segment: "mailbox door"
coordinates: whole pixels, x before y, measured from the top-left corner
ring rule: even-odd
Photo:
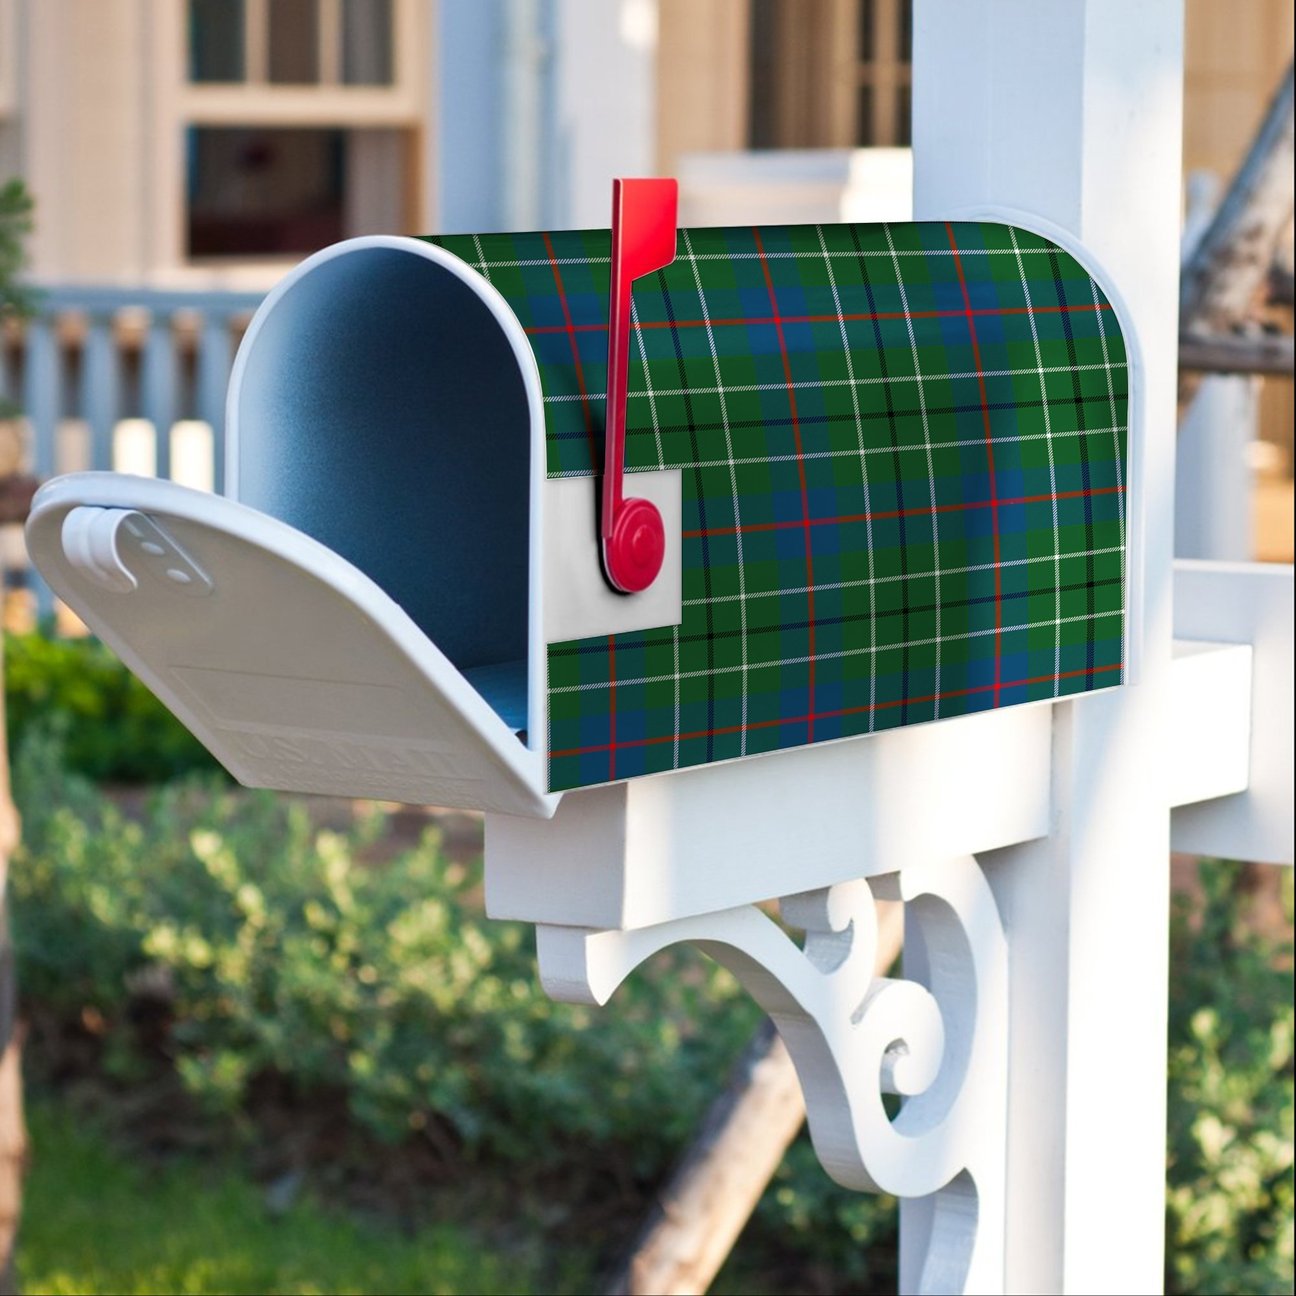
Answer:
[[[57,479],[38,494],[28,526],[29,551],[54,591],[151,687],[241,783],[280,790],[381,798],[548,817],[558,800],[545,791],[545,759],[525,745],[525,712],[510,724],[507,706],[494,709],[392,599],[358,569],[301,532],[245,506],[168,483],[114,474],[87,473]]]

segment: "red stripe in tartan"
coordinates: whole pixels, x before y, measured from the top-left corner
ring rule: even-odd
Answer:
[[[947,221],[945,225],[963,297],[979,390],[983,420],[991,499],[994,560],[995,606],[995,669],[994,706],[998,708],[1000,700],[1001,644],[1002,609],[1001,604],[1001,552],[996,484],[993,435],[974,317],[962,264],[951,223]]]
[[[813,559],[807,484],[795,390],[783,328],[778,312],[778,305],[759,229],[753,226],[753,236],[766,284],[772,310],[786,382],[794,438],[802,504],[807,576],[807,653],[808,699],[807,742],[814,742],[815,652],[815,621]]]
[[[856,312],[837,315],[780,316],[783,324],[828,323],[866,321],[914,320],[967,317],[967,310],[914,312],[906,316],[904,312]],[[1113,308],[1107,303],[1028,308],[1024,307],[978,308],[970,313],[976,317],[1001,317],[1011,315],[1109,311]],[[523,330],[528,335],[542,335],[564,332],[606,332],[607,322],[575,325],[530,326]],[[708,320],[652,321],[637,320],[636,328],[641,330],[706,327]],[[769,325],[777,322],[773,318],[753,317],[749,318],[718,318],[708,321],[712,327]]]
[[[879,710],[924,704],[983,693],[992,690],[1025,687],[1076,677],[1091,677],[1095,674],[1122,670],[1121,663],[1098,666],[1010,681],[1006,683],[981,685],[929,695],[878,702],[872,707],[864,705],[827,711],[807,716],[787,717],[751,722],[745,726],[747,730],[797,724],[857,714],[874,709]],[[625,741],[618,745],[622,748],[649,746],[666,742],[695,740],[739,732],[744,726],[732,725],[675,735],[669,734]],[[607,743],[550,752],[551,757],[572,757],[601,752],[607,748]]]
[[[596,464],[601,461],[578,346],[575,335],[578,330],[573,321],[562,281],[558,262],[549,232],[545,231],[542,236],[550,264],[565,323],[562,329],[569,337],[584,424],[591,450],[591,461]],[[606,329],[606,324],[601,326]]]
[[[744,524],[740,529],[745,533],[784,529],[867,522],[913,516],[930,516],[934,509],[929,505],[901,510],[894,510],[793,521]],[[1089,489],[988,500],[960,502],[934,506],[937,513],[959,512],[980,508],[1013,506],[1076,498],[1091,498],[1103,495],[1125,493],[1125,486],[1110,486]],[[703,530],[687,530],[682,533],[684,538],[696,538],[735,534],[738,527],[717,527]]]

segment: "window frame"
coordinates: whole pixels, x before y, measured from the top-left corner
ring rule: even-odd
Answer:
[[[147,7],[153,35],[154,66],[159,73],[151,90],[154,102],[153,174],[163,179],[151,189],[150,206],[157,269],[177,279],[218,275],[267,285],[301,259],[295,256],[191,257],[187,247],[186,136],[191,127],[390,129],[402,132],[408,140],[405,174],[408,211],[405,224],[420,228],[424,217],[423,158],[429,88],[426,73],[430,16],[424,0],[392,0],[392,82],[384,85],[351,85],[325,80],[312,84],[276,84],[264,79],[221,83],[191,81],[188,42],[188,4],[168,2]],[[259,52],[250,39],[245,45],[245,73],[268,71],[268,25],[260,21],[268,12],[267,0],[246,0],[245,32],[261,31]],[[336,49],[322,65],[342,70],[340,20],[326,39],[337,36]],[[324,21],[326,8],[341,15],[341,0],[321,0],[321,34],[331,25]]]
[[[901,58],[901,39],[904,14],[912,11],[906,0],[816,0],[812,8],[805,0],[777,0],[772,14],[774,45],[786,54],[770,84],[760,86],[750,65],[748,140],[753,136],[755,96],[763,95],[769,110],[772,140],[756,147],[809,148],[904,147],[909,141],[901,136],[900,93],[912,84],[912,62]],[[862,138],[859,105],[863,89],[873,90],[868,137]],[[860,57],[862,24],[871,19],[870,59]]]
[[[319,0],[319,82],[304,84],[286,84],[269,82],[269,0],[244,0],[244,78],[236,82],[196,82],[190,79],[186,40],[188,4],[179,5],[180,101],[188,125],[326,126],[400,126],[421,111],[419,52],[423,44],[416,38],[422,26],[419,0],[392,0],[392,81],[383,85],[348,84],[341,80],[343,69],[342,26],[342,0]]]
[[[0,0],[0,118],[7,118],[17,109],[18,100],[17,77],[18,64],[16,46],[19,31],[17,19],[16,0]]]

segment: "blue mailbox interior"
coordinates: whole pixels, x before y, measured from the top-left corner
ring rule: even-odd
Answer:
[[[321,261],[296,280],[266,312],[248,347],[237,402],[237,498],[315,538],[363,571],[400,606],[515,730],[525,728],[529,580],[530,410],[519,363],[500,324],[471,285],[419,252],[387,246],[358,246]]]

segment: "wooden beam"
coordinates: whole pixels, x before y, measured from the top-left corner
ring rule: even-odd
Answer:
[[[1245,334],[1181,335],[1179,346],[1179,370],[1212,373],[1255,374],[1277,375],[1291,377],[1294,370],[1293,338],[1289,335],[1267,333]]]
[[[1180,333],[1225,332],[1247,318],[1261,293],[1279,237],[1291,217],[1293,208],[1293,69],[1290,63],[1239,171],[1181,275]]]
[[[1269,271],[1269,298],[1270,304],[1290,307],[1296,304],[1296,281],[1290,261],[1285,265],[1276,261]]]
[[[1296,228],[1290,218],[1278,241],[1274,258],[1269,270],[1268,297],[1270,306],[1293,306],[1296,302],[1294,291],[1294,263],[1296,259]]]

